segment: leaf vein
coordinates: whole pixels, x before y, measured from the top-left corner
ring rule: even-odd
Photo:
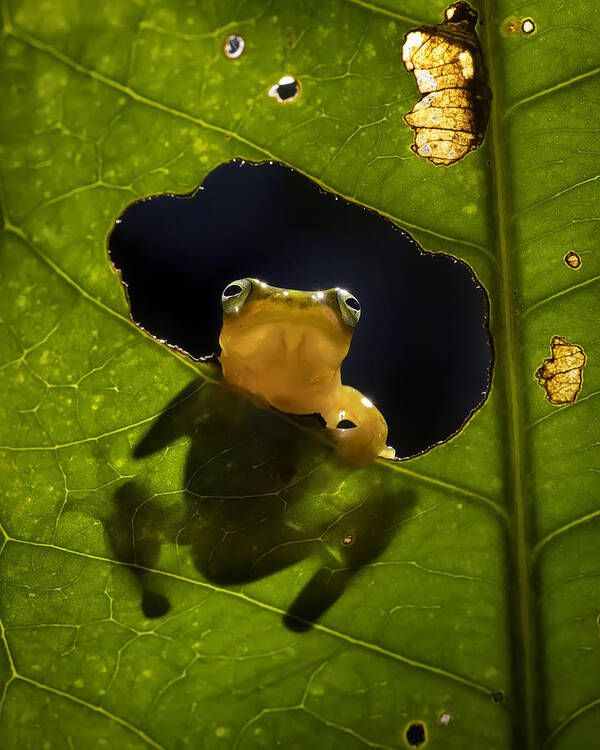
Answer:
[[[600,510],[597,510],[573,520],[554,530],[541,540],[537,544],[534,549],[534,556],[537,556],[544,546],[552,540],[565,533],[582,524],[584,524],[596,518],[600,517]]]
[[[55,58],[68,67],[124,94],[135,101],[173,116],[193,123],[198,126],[221,134],[229,139],[233,138],[239,142],[262,154],[266,160],[276,161],[283,164],[289,163],[264,147],[253,142],[236,132],[210,122],[184,111],[163,104],[140,94],[130,87],[116,81],[72,59],[53,46],[34,37],[11,24],[6,31],[24,43]],[[380,210],[360,200],[357,197],[336,193],[346,200],[360,204],[399,224],[405,228],[419,230],[432,236],[477,249],[492,259],[488,250],[482,245],[458,238],[447,237],[427,228],[412,224],[401,218]],[[327,190],[337,192],[330,186],[320,181],[317,177],[294,165],[295,171],[303,174]],[[357,0],[348,0],[353,3]]]
[[[236,591],[221,587],[206,581],[197,580],[172,572],[144,566],[138,563],[133,563],[116,560],[59,546],[53,544],[12,537],[7,534],[7,541],[14,543],[46,549],[51,549],[63,553],[131,569],[135,569],[162,576],[228,596],[273,613],[283,617],[288,613],[280,608],[263,602],[240,591]],[[464,676],[430,664],[416,660],[385,647],[356,638],[347,633],[328,627],[320,623],[301,620],[316,630],[338,639],[414,668],[463,685],[477,692],[486,695],[491,695],[493,691],[489,688]]]
[[[518,101],[513,104],[506,110],[505,117],[508,118],[517,108],[537,99],[548,95],[562,89],[570,86],[580,81],[597,75],[600,71],[600,67],[597,67],[581,74],[537,92]]]
[[[522,318],[524,318],[537,308],[565,295],[583,288],[600,280],[600,275],[597,275],[579,283],[575,284],[537,301],[525,310],[522,315]]]
[[[100,714],[106,718],[122,726],[135,734],[148,745],[159,750],[164,750],[164,747],[153,739],[143,731],[121,717],[113,713],[102,707],[53,687],[39,682],[33,679],[18,673],[15,678],[25,682],[39,689],[49,692],[76,703],[90,710]]]

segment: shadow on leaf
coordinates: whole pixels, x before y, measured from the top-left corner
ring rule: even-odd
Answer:
[[[158,562],[164,542],[188,548],[195,568],[211,583],[222,586],[235,586],[263,579],[308,558],[317,562],[317,570],[291,603],[283,622],[294,631],[306,631],[339,599],[358,572],[385,551],[416,500],[413,491],[390,490],[379,465],[355,470],[342,463],[330,446],[317,440],[306,427],[318,427],[319,421],[311,416],[288,420],[218,386],[194,380],[166,408],[133,451],[137,459],[163,453],[173,443],[187,436],[189,445],[181,492],[151,493],[140,482],[127,482],[116,491],[113,513],[105,525],[117,559],[132,566],[142,591],[142,609],[146,617],[161,617],[170,607],[161,586],[163,577],[152,573]],[[178,501],[166,507],[164,498]],[[153,471],[161,471],[162,461]]]

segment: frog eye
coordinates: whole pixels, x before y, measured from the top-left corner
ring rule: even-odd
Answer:
[[[361,311],[361,307],[359,302],[352,294],[347,291],[342,289],[337,289],[337,299],[339,308],[343,319],[345,323],[352,327],[356,326],[360,317]]]
[[[240,308],[246,300],[252,287],[252,282],[248,279],[240,279],[232,282],[225,287],[222,294],[222,306],[225,313],[229,313],[238,312]]]

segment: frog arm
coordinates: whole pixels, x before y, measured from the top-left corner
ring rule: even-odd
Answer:
[[[151,455],[163,449],[168,445],[184,435],[193,433],[195,413],[193,396],[200,390],[204,382],[199,377],[192,381],[174,397],[158,416],[148,431],[134,448],[133,453],[135,458],[143,458]]]
[[[389,456],[389,452],[386,448],[386,441],[388,430],[384,417],[368,398],[359,391],[349,386],[341,386],[335,399],[336,413],[327,415],[326,420],[329,428],[334,428],[338,422],[345,419],[354,423],[356,427],[348,429],[332,429],[338,454],[352,464],[360,466],[367,466],[379,455]]]

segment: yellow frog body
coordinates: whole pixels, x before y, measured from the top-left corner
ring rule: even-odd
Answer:
[[[246,392],[258,403],[295,415],[319,414],[323,419],[340,455],[349,462],[359,466],[366,466],[378,456],[393,457],[393,449],[386,447],[387,425],[382,415],[369,400],[357,390],[341,383],[341,365],[349,349],[353,331],[360,317],[360,305],[353,295],[340,288],[311,292],[281,289],[251,278],[232,281],[222,294],[223,322],[220,336],[221,354],[219,358],[225,381],[230,385]]]

